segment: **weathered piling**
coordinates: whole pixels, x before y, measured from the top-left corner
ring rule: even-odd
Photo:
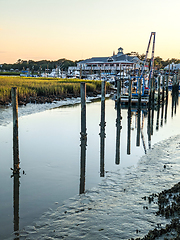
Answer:
[[[14,86],[11,90],[12,103],[13,113],[13,156],[14,168],[14,172],[20,171],[19,170],[19,147],[18,130],[18,103],[17,88],[15,87]]]
[[[131,151],[131,108],[132,92],[132,82],[130,77],[129,82],[128,97],[128,118],[127,116],[128,120],[128,124],[127,135],[127,154],[130,155]]]
[[[118,80],[117,83],[117,99],[116,103],[117,107],[117,112],[116,127],[117,131],[116,132],[116,151],[115,162],[116,164],[120,164],[120,132],[122,128],[121,123],[121,80]]]
[[[165,85],[164,86],[165,80],[165,76],[163,74],[162,81],[162,102],[164,102],[164,97]]]
[[[161,89],[160,80],[160,76],[158,76],[158,106],[160,103],[160,87]]]
[[[155,102],[155,79],[156,78],[152,77],[152,84],[151,82],[152,86],[151,88],[152,94],[151,92],[152,100],[152,108],[154,108]]]
[[[166,101],[168,101],[168,86],[169,80],[169,76],[167,74],[166,79]]]
[[[131,107],[132,93],[132,81],[130,77],[129,82],[128,95],[128,106]]]
[[[80,168],[80,184],[79,193],[81,194],[85,192],[85,176],[86,158],[86,147],[87,141],[86,124],[86,83],[81,83],[81,133],[80,131],[81,136],[80,141],[81,139],[81,151]]]
[[[149,97],[148,108],[151,109],[152,99],[152,79],[151,77],[149,84]]]
[[[86,83],[82,82],[81,85],[81,137],[86,137]]]
[[[142,83],[140,76],[138,79],[138,109],[142,108],[141,107],[141,81]]]
[[[105,99],[106,87],[106,83],[107,82],[103,81],[101,83],[101,114],[100,131],[100,135],[99,133],[100,137],[100,177],[104,177],[105,169],[104,156],[105,158],[105,137],[106,139],[105,130],[106,123],[105,120]]]

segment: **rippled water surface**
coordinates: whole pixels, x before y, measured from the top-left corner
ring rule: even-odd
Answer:
[[[132,118],[130,128],[130,155],[127,154],[128,132],[128,114],[126,109],[122,109],[122,114],[120,138],[120,164],[116,164],[116,124],[117,112],[114,101],[110,99],[106,100],[106,112],[104,172],[104,177],[100,177],[100,130],[101,102],[87,103],[87,140],[86,155],[85,194],[79,195],[81,146],[80,139],[80,131],[81,109],[80,105],[74,105],[63,107],[59,107],[58,103],[49,106],[45,105],[28,105],[19,109],[19,116],[20,173],[19,198],[19,212],[16,219],[19,223],[20,239],[54,239],[58,238],[73,239],[125,239],[142,236],[155,226],[157,222],[166,223],[165,219],[159,218],[153,214],[157,208],[156,204],[149,206],[141,197],[161,191],[165,188],[169,188],[175,183],[179,181],[179,170],[180,166],[179,155],[179,136],[173,137],[180,133],[179,122],[179,106],[172,112],[171,95],[169,99],[165,118],[165,107],[154,111],[154,116],[148,123],[148,110],[141,111],[141,123],[140,146],[136,147],[138,117],[135,110],[131,111]],[[12,152],[12,125],[11,108],[0,108],[0,159],[1,163],[0,174],[0,214],[0,239],[13,238],[14,221],[14,208],[15,204],[13,194],[16,179],[11,177],[12,173],[10,169],[13,165]],[[151,128],[151,137],[149,134],[149,123],[154,124]],[[80,100],[67,100],[74,103]]]

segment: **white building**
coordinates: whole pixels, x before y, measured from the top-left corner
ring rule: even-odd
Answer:
[[[137,56],[130,56],[126,54],[123,53],[123,48],[120,47],[117,54],[113,54],[112,56],[108,57],[95,57],[81,61],[77,63],[77,67],[69,67],[68,70],[68,74],[72,74],[75,71],[82,71],[86,73],[87,74],[97,73],[101,71],[101,73],[113,74],[117,74],[121,71],[126,71],[133,69],[139,69],[142,62]]]

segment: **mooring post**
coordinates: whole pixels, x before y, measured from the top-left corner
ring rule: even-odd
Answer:
[[[128,103],[131,107],[132,93],[132,81],[130,77],[129,80],[129,90],[128,95],[129,103]]]
[[[154,95],[155,97],[155,79],[153,75],[152,80],[152,109],[154,107],[155,103],[154,104],[155,99]]]
[[[86,83],[82,82],[81,85],[81,137],[84,136],[82,137],[86,136]]]
[[[86,83],[82,82],[80,86],[81,98],[81,133],[80,131],[81,136],[80,141],[81,139],[81,154],[80,171],[80,187],[79,192],[80,194],[85,192],[85,175],[86,157],[86,147],[87,141],[86,124]]]
[[[14,168],[14,172],[20,171],[19,170],[19,148],[18,131],[18,103],[17,88],[15,87],[14,86],[11,90],[12,103],[13,111],[13,154]]]
[[[160,76],[158,76],[158,106],[160,103]]]
[[[162,102],[164,102],[164,90],[165,90],[164,86],[165,80],[165,76],[163,74],[162,83]]]
[[[105,136],[106,138],[105,132],[105,128],[106,124],[105,119],[105,101],[106,87],[106,83],[107,82],[103,81],[101,83],[101,114],[100,131],[100,135],[99,133],[100,137],[100,177],[104,177],[105,173],[104,175],[105,169],[104,170],[105,165],[104,161],[105,145]]]
[[[168,87],[169,79],[168,75],[166,75],[166,101],[168,101]]]
[[[141,79],[142,78],[138,77],[138,108],[142,107],[141,106]]]
[[[102,81],[101,86],[101,123],[105,124],[105,100],[106,86],[106,82],[104,81]],[[105,127],[103,126],[101,125],[101,127]]]
[[[117,113],[116,126],[117,130],[116,137],[116,153],[115,160],[116,158],[115,162],[116,164],[120,164],[120,132],[122,128],[121,125],[121,80],[118,80],[117,83],[117,103],[116,101],[117,105]]]
[[[142,78],[138,77],[138,102],[137,117],[137,135],[136,142],[136,146],[140,146],[140,133],[141,127],[140,127],[141,111],[141,79]]]

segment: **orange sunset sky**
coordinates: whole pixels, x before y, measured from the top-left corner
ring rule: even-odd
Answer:
[[[0,63],[15,63],[17,59],[30,60],[39,60],[43,59],[52,60],[63,58],[74,60],[84,59],[99,56],[111,56],[114,50],[116,52],[119,47],[123,47],[125,53],[133,51],[139,52],[140,54],[145,53],[151,32],[156,32],[155,56],[160,56],[165,60],[168,58],[180,58],[180,37],[179,24],[180,16],[179,14],[180,4],[179,0],[121,0],[24,0],[0,0]]]

